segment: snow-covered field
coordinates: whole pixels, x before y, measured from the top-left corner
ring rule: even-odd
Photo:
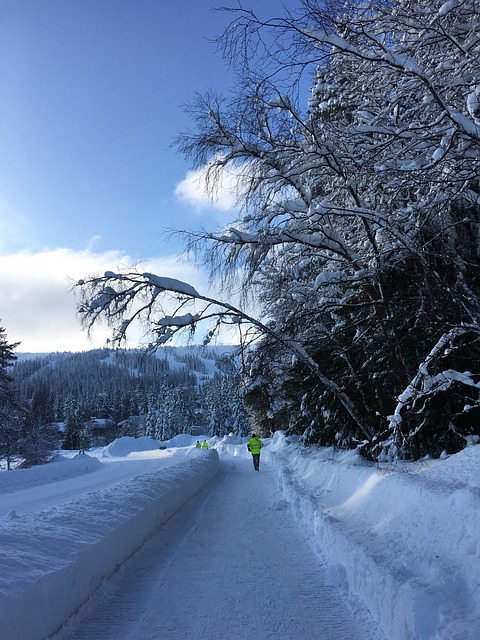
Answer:
[[[302,447],[278,432],[262,451],[262,470],[273,469],[282,503],[276,510],[291,508],[319,557],[326,563],[329,584],[340,591],[354,593],[363,601],[389,640],[478,640],[480,636],[480,446],[472,446],[447,459],[383,467],[365,462],[356,453]],[[153,440],[124,438],[85,456],[69,456],[38,468],[0,473],[0,638],[7,640],[42,640],[55,632],[101,584],[163,524],[215,477],[223,462],[248,459],[245,443],[233,437],[209,439],[209,451],[194,448],[195,437],[183,435],[168,442],[165,451]],[[228,539],[229,548],[241,545],[241,540]],[[234,521],[229,536],[236,535]],[[228,482],[221,493],[228,492]]]

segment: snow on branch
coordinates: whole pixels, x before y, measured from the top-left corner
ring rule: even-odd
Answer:
[[[399,396],[394,413],[388,417],[390,426],[394,431],[398,430],[402,420],[402,411],[407,404],[412,405],[420,398],[449,388],[452,382],[457,382],[480,389],[480,383],[474,381],[472,372],[460,372],[448,369],[434,375],[429,374],[429,368],[435,358],[444,352],[452,342],[460,336],[473,330],[479,332],[479,326],[464,325],[466,326],[455,327],[442,335],[418,369],[416,376]]]
[[[160,319],[157,324],[160,326],[170,326],[183,327],[191,325],[196,322],[200,319],[200,315],[198,314],[193,315],[189,313],[182,316],[166,316]]]
[[[78,281],[76,286],[80,288],[82,301],[78,308],[83,325],[90,331],[96,323],[103,320],[114,328],[112,339],[115,344],[126,339],[127,332],[138,322],[152,322],[165,327],[172,324],[172,315],[166,311],[202,298],[195,288],[189,284],[173,278],[161,277],[151,273],[126,272],[122,273],[107,271],[101,276],[96,276]],[[194,313],[180,315],[175,322],[177,328],[194,325],[198,318]]]
[[[154,274],[148,273],[143,273],[142,275],[148,282],[148,283],[153,285],[159,290],[164,291],[168,291],[185,295],[194,298],[199,297],[199,295],[195,288],[188,284],[179,280],[166,277],[160,277]]]
[[[217,321],[214,331],[224,322],[237,325],[242,322],[249,324],[259,333],[267,335],[297,357],[306,367],[312,371],[322,385],[333,393],[343,405],[366,437],[372,437],[373,433],[356,410],[349,397],[337,384],[322,373],[319,367],[299,341],[290,339],[275,331],[267,324],[230,304],[200,294],[188,284],[174,279],[159,277],[150,273],[137,273],[115,274],[108,271],[104,276],[78,281],[77,286],[81,287],[83,302],[79,307],[79,312],[89,331],[95,323],[103,318],[116,328],[113,335],[113,341],[117,344],[126,339],[126,333],[135,321],[143,321],[147,326],[147,331],[154,339],[147,348],[152,351],[169,341],[181,330],[187,328],[194,331],[199,322],[207,320]],[[180,302],[177,312],[188,302],[203,302],[204,306],[194,314],[166,314],[158,299],[162,293],[179,294]],[[105,294],[105,285],[112,280],[117,281],[117,289],[110,288],[110,293]],[[102,300],[102,306],[96,303],[100,296]],[[213,333],[209,332],[206,339],[211,339]]]

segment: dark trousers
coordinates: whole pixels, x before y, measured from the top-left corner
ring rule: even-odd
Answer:
[[[260,453],[256,454],[252,454],[253,460],[254,469],[257,470],[259,470],[260,454]]]

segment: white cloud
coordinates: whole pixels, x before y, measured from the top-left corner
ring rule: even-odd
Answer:
[[[77,300],[71,290],[72,282],[89,275],[132,265],[134,259],[117,251],[95,253],[90,247],[82,251],[63,248],[35,253],[19,252],[0,256],[0,326],[5,328],[8,343],[22,342],[16,351],[21,352],[82,351],[104,346],[110,331],[103,326],[95,329],[92,342],[81,328],[76,312]],[[188,282],[200,291],[206,291],[207,277],[191,264],[181,262],[177,257],[168,256],[148,259],[142,263],[142,269],[162,276],[171,277]]]
[[[206,177],[207,173],[207,167],[203,167],[196,170],[188,171],[184,179],[176,185],[175,192],[175,197],[182,203],[192,206],[196,211],[201,212],[213,209],[224,212],[230,212],[235,209],[238,203],[239,185],[238,175],[227,170],[223,170],[214,188],[208,189]]]

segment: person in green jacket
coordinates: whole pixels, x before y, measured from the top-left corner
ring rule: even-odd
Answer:
[[[202,449],[208,449],[208,445],[207,441],[204,441],[202,445]]]
[[[202,445],[201,444],[199,440],[197,440],[196,444],[196,448],[201,448]]]
[[[255,433],[253,433],[247,445],[248,449],[252,455],[254,468],[257,471],[259,471],[260,451],[263,446],[263,442],[257,437]]]

